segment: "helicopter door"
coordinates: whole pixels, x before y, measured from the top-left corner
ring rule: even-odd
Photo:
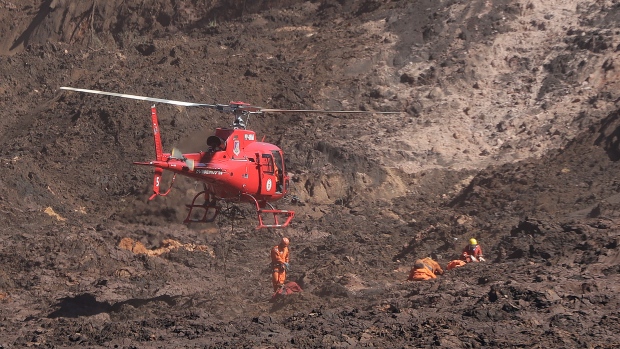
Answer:
[[[261,186],[260,193],[264,195],[271,195],[275,194],[277,185],[276,186],[277,178],[276,173],[277,167],[275,166],[273,156],[270,154],[262,154],[261,157]]]
[[[284,170],[283,172],[284,166],[282,156],[280,152],[275,150],[271,152],[274,160],[275,169],[274,167],[276,179],[276,193],[282,193],[284,188],[283,189]]]

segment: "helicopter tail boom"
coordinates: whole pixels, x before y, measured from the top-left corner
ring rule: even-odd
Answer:
[[[161,178],[163,173],[163,169],[159,168],[156,168],[155,170],[153,182],[153,193],[149,199],[149,200],[153,200],[156,196],[160,195],[160,188]]]
[[[155,104],[151,108],[151,113],[153,134],[154,140],[156,157],[156,161],[163,161],[163,148],[161,140],[161,136],[159,130],[159,124]],[[166,196],[172,187],[172,184],[166,193],[162,194],[160,192],[160,188],[161,180],[163,173],[163,168],[159,167],[156,167],[154,172],[153,185],[153,193],[148,200],[153,200],[157,196],[161,195]],[[174,183],[174,177],[173,180]]]
[[[160,161],[163,160],[163,150],[160,133],[159,130],[159,126],[157,114],[155,105],[154,104],[151,108],[152,126],[155,145],[156,159],[156,160]]]

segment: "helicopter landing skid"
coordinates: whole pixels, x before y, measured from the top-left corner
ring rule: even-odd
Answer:
[[[283,228],[288,226],[294,216],[294,211],[284,210],[275,209],[269,202],[265,202],[261,205],[252,195],[246,194],[242,194],[251,198],[256,206],[259,225],[255,229],[270,228]],[[266,224],[263,219],[262,213],[269,213],[273,214],[273,224]],[[281,215],[285,215],[285,220],[283,223],[279,223],[278,216]],[[266,206],[270,207],[267,209],[263,208]]]
[[[213,222],[220,212],[221,210],[221,206],[217,205],[217,199],[209,199],[206,191],[200,191],[193,199],[191,204],[186,204],[186,207],[190,209],[187,216],[183,222],[184,224],[193,223],[208,223]],[[192,218],[192,213],[195,208],[198,208],[204,210],[204,213],[200,219]],[[196,204],[195,202],[200,195],[205,195],[205,199],[204,203],[200,204]]]

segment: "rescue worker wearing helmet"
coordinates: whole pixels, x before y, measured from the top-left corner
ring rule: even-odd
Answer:
[[[407,280],[410,281],[420,281],[432,279],[436,278],[436,275],[442,275],[444,272],[440,265],[430,257],[425,258],[416,260]]]
[[[483,255],[482,250],[480,246],[475,238],[471,238],[468,245],[465,246],[462,252],[461,256],[461,260],[462,260],[468,263],[473,262],[485,261]]]
[[[274,246],[271,250],[271,264],[273,272],[272,275],[272,281],[274,292],[277,291],[284,286],[284,283],[286,279],[286,272],[289,268],[289,238],[283,237],[278,245]]]

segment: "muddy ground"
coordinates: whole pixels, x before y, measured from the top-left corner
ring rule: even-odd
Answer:
[[[145,1],[0,0],[0,281],[0,348],[40,347],[139,348],[313,348],[317,347],[506,348],[619,348],[620,214],[620,114],[619,107],[620,3],[613,1],[418,0],[414,1],[347,0],[341,1]],[[184,226],[185,205],[200,188],[188,178],[178,179],[170,195],[150,201],[152,172],[131,163],[154,158],[148,103],[61,91],[61,85],[194,102],[219,103],[241,100],[269,108],[400,111],[400,115],[274,114],[253,117],[248,127],[283,149],[294,189],[277,206],[297,211],[294,222],[287,229],[256,231],[251,207],[242,207],[249,218],[235,222],[222,215],[214,224]],[[164,149],[204,150],[206,136],[232,122],[229,114],[159,104]],[[443,265],[456,258],[470,236],[479,239],[488,262],[466,265],[429,282],[405,282],[414,259],[431,255]],[[291,239],[292,269],[288,279],[299,283],[305,292],[272,303],[268,251],[283,235]]]

